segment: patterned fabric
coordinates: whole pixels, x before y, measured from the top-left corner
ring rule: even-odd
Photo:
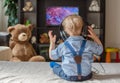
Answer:
[[[62,57],[62,62],[61,66],[65,74],[67,74],[69,76],[75,76],[79,75],[77,73],[77,67],[71,52],[68,48],[65,48],[67,47],[63,44],[65,43],[61,43],[56,49],[52,50],[51,55],[52,59],[56,60],[57,59],[60,57]],[[81,64],[82,68],[81,67],[82,72],[81,74],[82,76],[86,76],[91,73],[91,64],[93,61],[93,54],[98,55],[100,55],[103,51],[103,47],[99,45],[95,42],[87,40],[85,47],[85,49],[83,53],[82,58]],[[77,55],[79,54],[79,50],[81,46],[82,42],[84,39],[82,36],[73,36],[69,37],[66,41],[68,41],[71,46],[72,46],[75,51],[76,51]]]

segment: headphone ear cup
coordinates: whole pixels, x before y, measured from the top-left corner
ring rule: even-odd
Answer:
[[[82,36],[85,37],[87,36],[87,25],[84,25],[82,29]]]
[[[64,30],[63,29],[62,25],[60,25],[60,35],[63,41],[65,41],[68,37],[68,36]]]
[[[68,37],[66,33],[64,32],[66,31],[60,31],[61,38],[65,41]]]
[[[64,34],[63,36],[63,31],[60,31],[60,35],[63,41],[65,41]]]
[[[88,33],[89,34],[88,30],[88,26],[91,25],[87,22],[84,22],[84,24],[82,30],[82,35],[83,37],[87,37]]]

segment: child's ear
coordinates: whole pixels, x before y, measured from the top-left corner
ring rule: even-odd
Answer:
[[[10,26],[10,28],[9,26],[7,30],[10,34],[15,28],[13,26]]]

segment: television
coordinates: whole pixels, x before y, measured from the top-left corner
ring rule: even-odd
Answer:
[[[60,25],[62,21],[66,16],[74,14],[79,14],[79,8],[77,7],[47,7],[46,10],[46,25],[49,26],[56,26]]]

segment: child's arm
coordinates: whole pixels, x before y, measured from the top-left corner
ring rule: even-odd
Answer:
[[[48,35],[50,39],[50,44],[49,51],[49,55],[50,59],[52,59],[51,54],[51,52],[54,48],[55,50],[55,47],[56,35],[52,35],[52,31],[50,31],[49,30]]]
[[[92,28],[93,27],[88,26],[88,30],[90,34],[87,36],[93,39],[96,43],[102,46],[103,46],[101,42]]]

